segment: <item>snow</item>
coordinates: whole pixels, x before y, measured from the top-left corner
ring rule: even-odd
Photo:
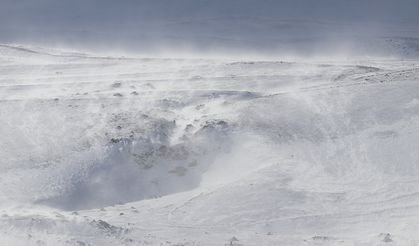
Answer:
[[[419,62],[415,59],[371,59],[289,60],[181,58],[139,58],[107,57],[7,45],[0,45],[0,60],[0,237],[6,245],[383,245],[416,245],[419,241],[417,234],[419,155]]]

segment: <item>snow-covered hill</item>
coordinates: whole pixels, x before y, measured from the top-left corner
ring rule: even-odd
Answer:
[[[57,1],[53,0],[31,1],[0,0],[0,43],[21,43],[29,45],[83,49],[106,52],[124,51],[128,53],[136,52],[149,55],[168,54],[182,55],[187,52],[203,54],[231,55],[254,53],[268,55],[317,55],[336,56],[337,54],[349,56],[369,55],[374,56],[417,56],[419,32],[417,27],[419,22],[419,4],[417,0],[370,0],[366,1],[354,0],[283,0],[279,1],[271,0],[140,0],[133,1],[88,0]],[[415,55],[405,49],[413,44],[416,48]]]
[[[416,60],[382,59],[333,61],[143,58],[105,57],[5,45],[0,47],[0,238],[5,245],[379,245],[416,245],[419,241],[416,231],[419,212],[418,186],[419,168],[419,64]]]

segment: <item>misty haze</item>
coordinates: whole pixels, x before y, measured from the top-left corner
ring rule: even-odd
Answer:
[[[419,245],[419,55],[419,0],[123,0],[119,1],[103,0],[0,0],[0,244],[9,246],[44,245],[108,246],[119,245],[200,246],[323,245]]]

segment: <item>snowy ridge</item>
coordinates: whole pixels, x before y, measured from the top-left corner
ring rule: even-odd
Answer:
[[[382,59],[334,61],[274,61],[222,59],[117,58],[55,53],[1,45],[0,50],[0,172],[0,238],[11,245],[222,245],[232,243],[244,245],[412,245],[418,241],[416,220],[419,215],[418,185],[419,137],[419,64],[416,60]]]

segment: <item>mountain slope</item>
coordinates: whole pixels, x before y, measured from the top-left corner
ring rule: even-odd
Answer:
[[[2,173],[0,181],[0,235],[4,242],[15,245],[220,245],[232,243],[247,245],[345,245],[415,244],[418,239],[415,232],[418,213],[418,171],[419,103],[418,93],[419,65],[416,60],[372,60],[291,62],[251,60],[100,57],[30,49],[25,47],[1,46],[0,85],[0,169]]]

